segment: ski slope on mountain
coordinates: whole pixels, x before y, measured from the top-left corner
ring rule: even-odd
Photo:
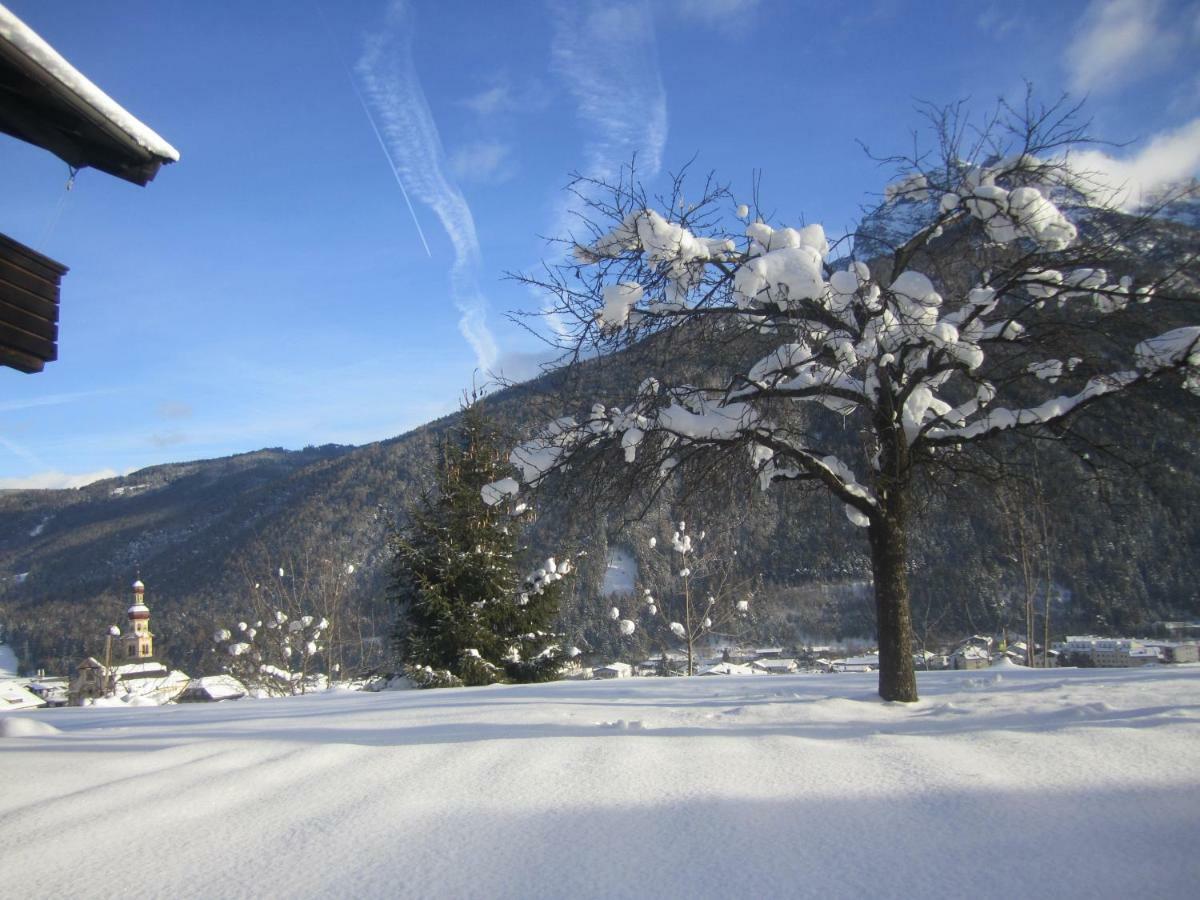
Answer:
[[[344,897],[700,897],[741,896],[1012,897],[1036,890],[1051,896],[1119,896],[1145,890],[1186,896],[1200,877],[1193,841],[1200,829],[1200,665],[1127,670],[1024,670],[1008,666],[973,672],[922,673],[920,703],[880,703],[873,675],[673,678],[371,694],[333,691],[291,699],[134,709],[92,708],[45,711],[0,717],[0,893],[6,896]]]

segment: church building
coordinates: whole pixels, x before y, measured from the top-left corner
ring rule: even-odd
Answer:
[[[133,603],[128,610],[129,627],[124,636],[124,657],[130,660],[146,660],[153,658],[153,640],[154,636],[149,627],[150,612],[145,603],[144,595],[145,587],[140,579],[133,583]]]
[[[154,659],[154,636],[150,629],[150,611],[145,602],[145,587],[140,579],[133,583],[133,601],[127,611],[128,628],[120,637],[121,645],[112,649],[120,661],[116,666],[107,659],[102,662],[90,656],[78,665],[77,674],[70,687],[70,705],[80,705],[102,697],[139,695],[160,702],[173,699],[187,686],[188,678],[184,673],[171,671],[164,665]],[[114,636],[119,633],[115,627],[110,634]]]

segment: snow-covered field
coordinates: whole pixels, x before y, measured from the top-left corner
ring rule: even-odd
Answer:
[[[1187,896],[1200,881],[1200,665],[1129,670],[1026,671],[1014,668],[921,674],[922,701],[911,706],[879,703],[871,675],[650,679],[379,694],[330,692],[294,699],[135,709],[70,709],[5,716],[0,729],[0,895],[11,897],[717,897],[771,895],[813,897]]]

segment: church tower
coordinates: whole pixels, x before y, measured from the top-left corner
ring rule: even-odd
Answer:
[[[128,610],[129,628],[124,637],[126,658],[136,660],[147,660],[153,657],[153,635],[149,629],[150,612],[144,601],[144,585],[139,578],[133,585],[134,598],[133,603]]]

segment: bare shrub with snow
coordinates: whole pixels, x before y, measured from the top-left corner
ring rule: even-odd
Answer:
[[[680,645],[686,654],[686,674],[695,675],[697,652],[707,639],[729,632],[748,613],[752,595],[749,585],[733,581],[731,559],[714,552],[704,553],[702,545],[708,535],[702,530],[695,534],[688,532],[685,520],[676,525],[669,542],[659,542],[656,537],[650,539],[649,548],[669,555],[666,577],[654,585],[643,585],[638,608],[623,611],[614,606],[609,614],[622,636],[631,636],[641,627],[659,646]]]
[[[305,614],[293,617],[271,601],[270,590],[259,583],[256,587],[260,600],[254,604],[256,612],[265,612],[260,619],[252,617],[238,622],[231,627],[219,627],[213,634],[215,650],[219,655],[221,667],[254,691],[274,696],[302,694],[314,685],[315,660],[325,649],[323,642],[329,626],[327,618]],[[279,578],[286,578],[286,570],[281,568]]]
[[[936,146],[931,153],[892,159],[899,176],[884,195],[887,227],[859,233],[836,254],[820,224],[781,228],[739,207],[739,230],[726,230],[734,199],[710,181],[697,199],[685,197],[682,177],[661,204],[650,201],[630,170],[615,184],[580,179],[575,190],[589,203],[591,234],[574,237],[575,259],[527,280],[549,291],[557,335],[566,363],[653,337],[668,354],[675,338],[734,371],[701,384],[666,384],[649,377],[634,394],[552,422],[513,452],[512,461],[528,486],[602,458],[610,447],[645,481],[667,480],[681,463],[712,458],[740,459],[765,491],[781,481],[812,483],[831,493],[870,544],[880,653],[880,695],[888,700],[915,701],[907,546],[916,484],[954,485],[936,474],[973,446],[1007,433],[1069,439],[1075,418],[1097,403],[1118,401],[1149,382],[1173,379],[1200,392],[1200,328],[1178,321],[1182,282],[1172,270],[1137,280],[1129,275],[1147,219],[1116,215],[1084,174],[1070,168],[1066,151],[1086,139],[1071,110],[1027,104],[1022,110],[1003,105],[983,129],[969,130],[952,107],[931,116]],[[854,453],[838,457],[822,437],[834,428],[858,438]]]

